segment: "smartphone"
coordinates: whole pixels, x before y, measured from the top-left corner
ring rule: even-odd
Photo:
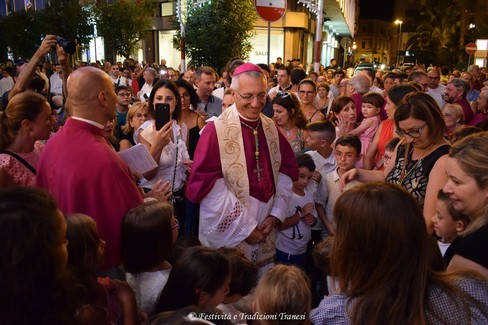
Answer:
[[[156,130],[160,130],[163,126],[169,122],[170,118],[170,108],[169,104],[163,103],[158,103],[156,104],[155,105],[155,114]]]

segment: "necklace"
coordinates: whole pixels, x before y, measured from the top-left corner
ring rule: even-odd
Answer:
[[[264,170],[260,168],[259,163],[259,155],[260,157],[259,146],[258,129],[259,127],[261,122],[259,118],[258,121],[255,127],[253,127],[249,125],[243,121],[242,120],[240,121],[242,125],[252,130],[253,132],[255,144],[255,153],[256,165],[256,169],[252,170],[257,174],[257,176],[258,181],[260,181],[261,171],[263,171]]]
[[[280,126],[280,128],[284,130],[286,134],[287,137],[290,137],[292,134],[292,128],[288,129],[283,126]]]
[[[400,184],[402,184],[404,180],[409,174],[420,166],[424,158],[426,157],[434,151],[437,147],[432,148],[426,152],[423,156],[419,158],[415,164],[408,170],[406,168],[408,161],[412,159],[414,149],[413,146],[411,150],[404,149],[406,150],[406,155],[405,155],[403,164],[404,164],[402,171],[400,175]]]

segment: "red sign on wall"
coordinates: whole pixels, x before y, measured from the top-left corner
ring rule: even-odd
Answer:
[[[286,0],[255,0],[254,2],[256,11],[261,18],[262,19],[269,22],[273,22],[279,20],[283,17],[286,12],[287,5]]]

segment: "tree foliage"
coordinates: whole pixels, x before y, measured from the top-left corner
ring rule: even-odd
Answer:
[[[480,35],[487,35],[488,31],[488,23],[486,19],[486,13],[488,10],[488,1],[456,0],[431,0],[427,6],[428,10],[424,11],[419,17],[416,23],[417,28],[415,32],[408,40],[406,44],[406,48],[415,55],[420,62],[427,64],[445,65],[452,66],[467,59],[467,55],[464,51],[465,45],[470,42],[474,42]],[[468,26],[473,23],[477,26],[473,29]]]
[[[70,1],[56,0],[51,0],[48,7],[41,11],[38,14],[42,29],[43,34],[51,34],[62,37],[70,41],[75,40],[80,46],[84,47],[88,46],[90,41],[93,37],[94,31],[91,10],[90,6],[84,5],[86,6],[81,5],[79,1],[74,0]]]
[[[95,19],[97,26],[98,36],[103,36],[105,46],[112,49],[116,53],[128,58],[135,52],[137,44],[140,40],[144,38],[148,30],[150,30],[154,11],[153,1],[149,0],[126,1],[120,0],[116,0],[111,4],[105,1],[100,1],[94,8]]]
[[[50,34],[63,37],[68,40],[74,41],[83,46],[88,45],[93,33],[93,27],[90,21],[90,11],[89,7],[80,5],[78,1],[74,1],[51,0],[48,6],[41,11],[29,10],[18,12],[14,12],[0,20],[0,50],[2,54],[1,61],[4,61],[8,48],[13,54],[14,58],[22,57],[27,58],[31,57],[39,46],[44,36]]]
[[[193,65],[198,66],[207,65],[219,70],[232,58],[237,57],[244,59],[248,59],[252,46],[250,39],[253,35],[253,29],[257,16],[254,9],[252,1],[234,0],[208,0],[204,5],[197,5],[195,0],[188,0],[188,13],[186,25],[186,33],[185,37],[187,54],[190,58]],[[176,26],[177,32],[174,38],[174,44],[176,49],[180,50],[181,30],[179,25]]]
[[[20,57],[25,58],[30,58],[39,46],[42,40],[39,31],[41,30],[39,22],[36,12],[31,10],[20,12],[14,12],[0,20],[0,40],[2,55],[1,61],[5,60],[7,52],[7,48],[13,53],[13,57],[16,59]]]

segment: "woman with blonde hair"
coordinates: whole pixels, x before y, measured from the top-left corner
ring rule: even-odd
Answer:
[[[488,131],[467,137],[453,145],[450,150],[446,165],[446,172],[448,180],[443,190],[450,198],[454,208],[470,217],[470,222],[466,229],[461,233],[461,239],[454,249],[454,255],[447,270],[456,270],[469,269],[479,272],[484,278],[488,279],[488,170],[486,163],[488,159]]]
[[[422,212],[413,197],[397,185],[377,182],[364,184],[344,192],[335,204],[334,217],[337,227],[331,255],[331,274],[338,282],[340,294],[326,297],[317,308],[311,311],[310,318],[314,324],[394,324],[398,325],[419,324],[486,324],[488,320],[488,282],[471,274],[446,274],[440,265],[440,254],[432,238],[426,231]]]
[[[254,294],[253,311],[260,315],[269,316],[262,320],[256,321],[256,324],[305,324],[310,324],[309,315],[311,303],[311,296],[308,278],[302,270],[296,266],[288,265],[278,264],[266,272],[260,280]]]
[[[451,139],[454,132],[459,129],[463,127],[465,120],[465,116],[462,107],[458,104],[452,104],[448,103],[443,107],[442,112],[446,126],[445,136],[449,140]]]
[[[121,151],[129,148],[135,145],[134,138],[133,139],[134,131],[136,130],[145,122],[148,115],[148,102],[137,102],[132,105],[128,111],[126,124],[122,126],[122,135],[119,144]]]
[[[0,187],[27,186],[36,186],[36,170],[44,145],[37,140],[47,140],[50,136],[53,125],[53,118],[49,104],[44,97],[38,94],[30,92],[24,92],[14,96],[9,102],[4,112],[0,112]]]

